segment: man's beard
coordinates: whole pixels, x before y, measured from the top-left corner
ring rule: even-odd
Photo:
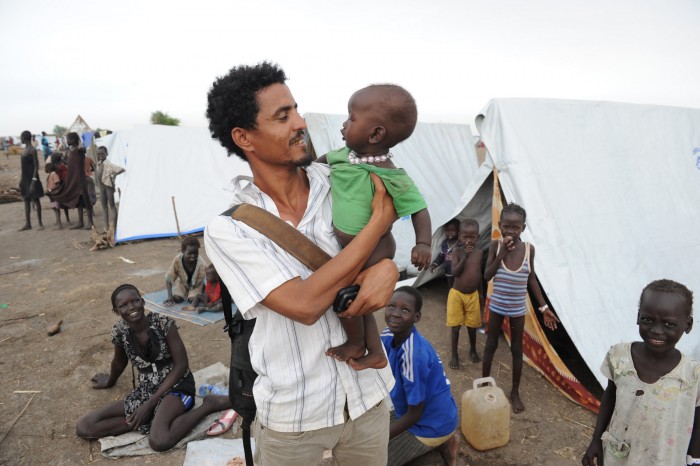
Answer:
[[[307,167],[311,164],[312,160],[311,154],[305,153],[305,157],[302,159],[293,161],[289,161],[287,162],[288,166],[290,166],[296,168],[303,168]]]

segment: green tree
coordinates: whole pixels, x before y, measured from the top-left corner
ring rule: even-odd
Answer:
[[[59,125],[55,125],[53,129],[53,134],[56,136],[60,137],[64,136],[68,128]]]
[[[151,114],[150,120],[152,124],[166,125],[173,126],[179,126],[180,120],[176,118],[170,116],[166,113],[160,111],[156,111]]]

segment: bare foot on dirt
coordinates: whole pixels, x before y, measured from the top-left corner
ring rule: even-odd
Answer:
[[[519,392],[511,392],[511,397],[510,395],[511,400],[512,408],[513,413],[517,414],[522,412],[525,411],[525,407],[522,401],[519,396]]]
[[[457,433],[455,433],[450,439],[441,445],[436,449],[443,459],[445,463],[450,466],[456,466],[460,441]]]
[[[37,228],[37,230],[39,230],[40,231],[45,229],[43,225],[39,225]]]
[[[470,355],[470,360],[472,363],[476,363],[481,362],[481,360],[479,356],[475,350],[470,350],[469,357]]]
[[[63,226],[61,225],[57,225],[55,226],[54,226],[53,230],[62,230],[63,228]]]
[[[20,229],[17,231],[24,231],[32,229],[31,225],[25,225]]]
[[[70,230],[75,230],[82,229],[84,228],[84,224],[80,223],[78,223],[78,224],[71,227]]]
[[[365,355],[359,358],[354,359],[350,359],[347,361],[350,366],[357,371],[363,370],[368,368],[379,369],[385,367],[389,363],[383,353],[374,353],[370,352]]]
[[[326,352],[326,355],[334,358],[339,361],[343,362],[347,362],[351,359],[359,359],[365,355],[366,349],[364,345],[359,345],[349,342],[345,343],[336,347],[329,348]]]
[[[449,367],[452,369],[457,370],[459,369],[459,359],[457,354],[453,352],[450,359],[449,363]]]

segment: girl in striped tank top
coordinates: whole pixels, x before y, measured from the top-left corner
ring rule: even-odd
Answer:
[[[527,291],[529,286],[533,296],[544,316],[545,325],[552,330],[557,328],[558,319],[546,303],[536,277],[534,267],[535,247],[520,240],[520,236],[525,228],[526,211],[517,204],[510,203],[502,209],[499,226],[503,239],[491,241],[484,277],[487,281],[493,279],[493,290],[489,303],[489,323],[487,340],[483,359],[482,376],[487,378],[490,374],[493,356],[497,348],[500,331],[504,318],[509,317],[511,332],[511,349],[513,369],[512,375],[511,404],[514,413],[520,413],[526,409],[519,396],[519,388],[523,362],[522,343],[525,321]]]

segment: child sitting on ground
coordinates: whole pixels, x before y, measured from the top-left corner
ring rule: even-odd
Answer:
[[[206,283],[204,293],[199,294],[192,302],[192,306],[182,309],[185,310],[193,310],[198,313],[207,312],[218,312],[223,310],[223,307],[221,297],[220,278],[214,266],[211,264],[206,267]]]
[[[421,319],[422,296],[415,288],[406,286],[396,289],[385,309],[385,320],[388,327],[383,330],[381,337],[396,382],[390,394],[395,411],[391,413],[390,436],[388,458],[388,465],[402,465],[432,450],[437,448],[447,465],[456,465],[459,440],[456,430],[458,423],[458,410],[450,390],[450,384],[446,377],[441,361],[433,347],[418,331],[414,325]]]
[[[189,303],[193,302],[199,293],[201,293],[204,287],[205,269],[206,265],[203,260],[199,255],[200,244],[197,238],[193,237],[185,237],[181,244],[181,253],[175,257],[165,277],[168,296],[164,303],[167,306],[177,303],[181,303],[186,299]]]
[[[558,319],[546,303],[538,282],[534,267],[535,249],[533,245],[522,242],[520,236],[525,229],[526,211],[520,206],[511,202],[503,208],[498,224],[503,240],[493,240],[490,245],[484,277],[486,281],[493,279],[493,290],[490,299],[488,333],[483,362],[482,377],[489,377],[493,358],[498,345],[500,331],[504,318],[508,316],[511,332],[511,351],[513,364],[511,396],[512,412],[517,413],[524,411],[525,407],[519,395],[519,386],[522,373],[523,357],[522,346],[525,322],[527,292],[529,287],[544,317],[545,326],[552,330],[556,329]]]
[[[448,293],[447,306],[447,326],[451,327],[451,355],[449,367],[453,369],[459,369],[458,344],[460,330],[463,325],[467,327],[470,346],[469,355],[472,363],[481,362],[476,350],[476,332],[481,326],[479,291],[481,283],[481,267],[483,252],[475,246],[479,237],[479,225],[474,219],[465,219],[460,222],[459,243],[454,249],[452,257],[452,270],[454,274],[453,286]]]
[[[54,229],[60,230],[62,227],[60,211],[61,205],[53,199],[52,194],[61,190],[62,182],[56,172],[56,168],[54,164],[50,162],[45,164],[45,171],[48,175],[46,181],[47,188],[46,193],[49,197],[50,201],[50,206],[54,211],[56,220]]]
[[[411,263],[420,270],[427,266],[431,258],[431,224],[425,200],[404,170],[396,167],[392,162],[390,149],[406,139],[413,133],[417,122],[417,109],[414,99],[405,89],[396,85],[383,84],[369,86],[354,93],[348,103],[348,116],[341,131],[347,147],[330,152],[317,160],[331,166],[331,191],[333,202],[332,214],[335,232],[341,247],[345,247],[366,224],[370,218],[373,189],[370,173],[378,175],[384,183],[388,193],[392,196],[398,217],[411,215],[417,241],[411,253]],[[386,363],[373,316],[340,319],[348,338],[345,344],[328,349],[327,354],[341,361],[346,361],[356,370],[385,367]],[[396,246],[392,233],[387,233],[380,241],[365,265],[367,268],[385,258],[393,258]]]
[[[458,238],[460,221],[455,218],[446,223],[444,227],[445,236],[446,236],[441,245],[441,249],[439,254],[433,261],[430,267],[430,271],[433,272],[443,264],[444,270],[444,274],[447,280],[448,288],[452,288],[454,281],[452,266],[452,251],[459,242]]]
[[[619,343],[610,348],[600,369],[609,382],[602,398],[598,418],[591,442],[582,460],[584,466],[602,465],[608,466],[625,465],[671,465],[700,464],[700,364],[674,348],[684,333],[690,333],[693,323],[692,308],[694,295],[686,286],[670,280],[658,280],[647,285],[641,293],[637,318],[641,342]]]

